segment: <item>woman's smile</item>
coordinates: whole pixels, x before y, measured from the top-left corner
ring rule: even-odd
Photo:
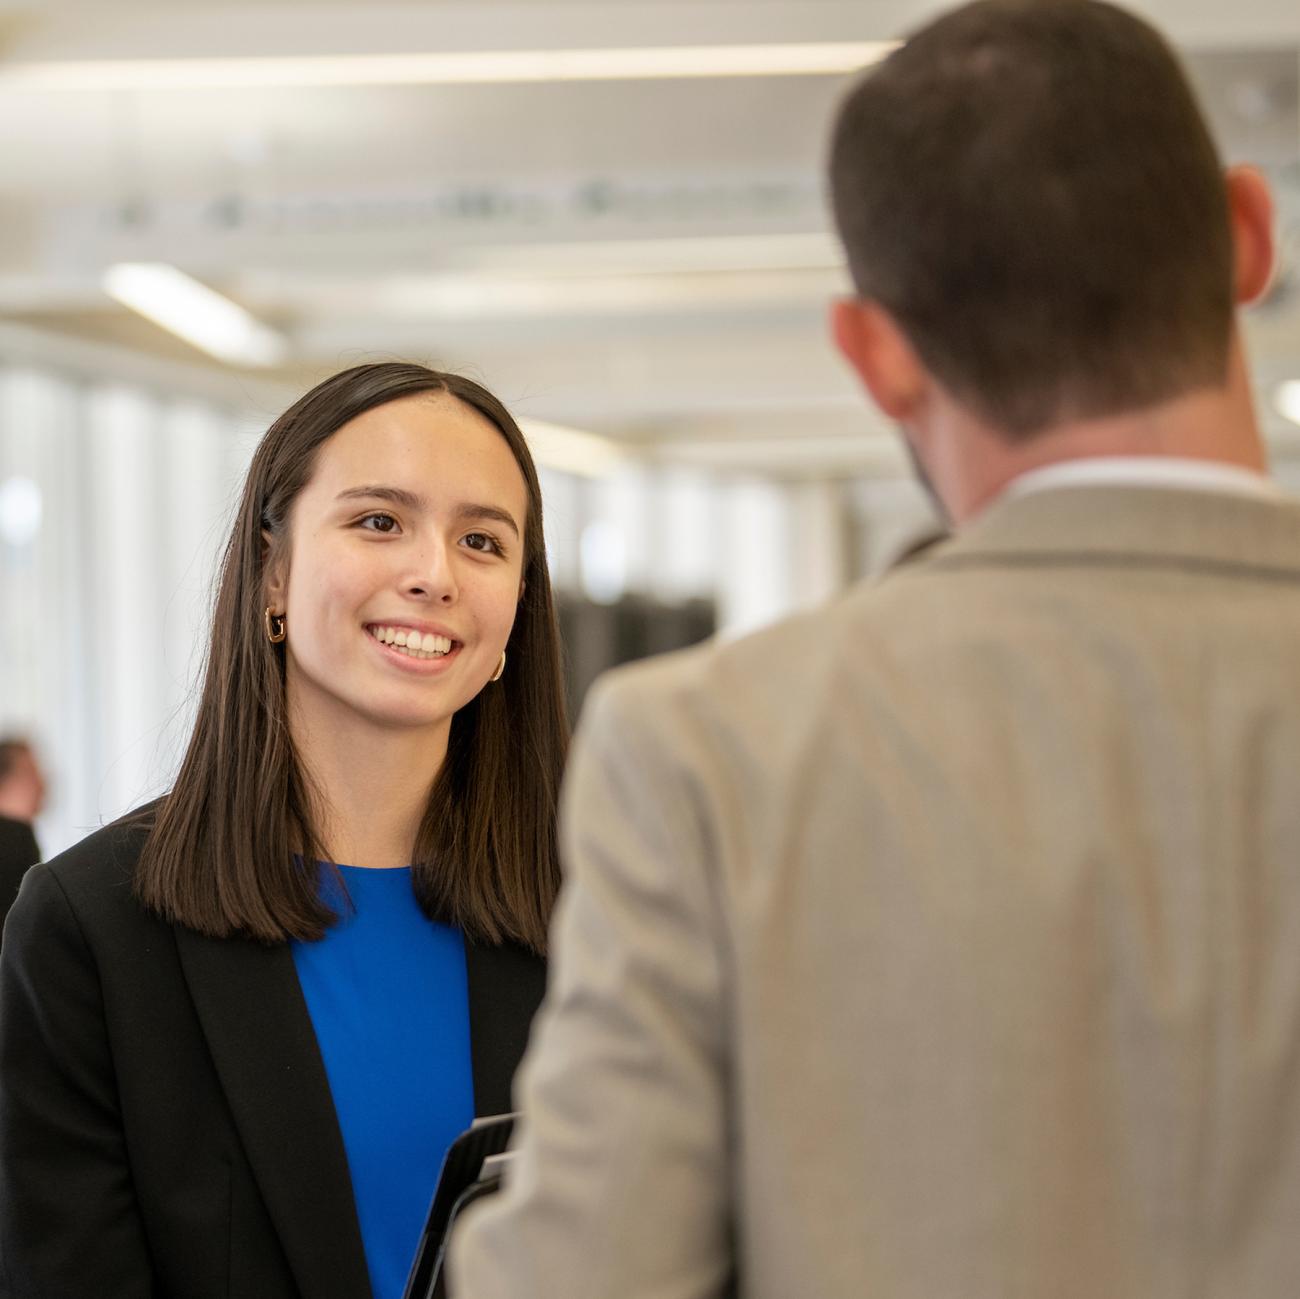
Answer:
[[[461,642],[453,638],[400,623],[386,624],[367,624],[365,630],[368,637],[388,659],[404,669],[421,668],[427,671],[445,668],[461,649]]]

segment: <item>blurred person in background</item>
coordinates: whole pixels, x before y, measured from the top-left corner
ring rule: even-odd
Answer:
[[[0,817],[32,824],[43,809],[46,796],[46,784],[33,745],[24,738],[15,736],[0,739]]]
[[[6,916],[18,892],[22,877],[27,868],[39,860],[40,852],[32,824],[44,805],[46,790],[42,773],[32,745],[23,737],[0,738],[0,936],[3,931]]]
[[[452,1245],[456,1299],[636,1299],[719,1296],[922,1299],[1273,1299],[1294,1292],[1300,1260],[1300,506],[1269,485],[1234,308],[1264,291],[1272,262],[1271,200],[1257,174],[1222,169],[1189,87],[1165,42],[1138,18],[1092,0],[984,0],[937,19],[866,76],[841,107],[831,153],[832,198],[858,295],[833,310],[837,342],[876,402],[898,425],[956,529],[955,538],[833,606],[760,634],[614,673],[589,701],[564,797],[565,886],[557,912],[550,987],[521,1076],[522,1143],[505,1193],[469,1214]]]
[[[558,882],[553,810],[568,736],[537,475],[519,428],[499,401],[473,381],[409,364],[376,364],[347,370],[314,388],[273,424],[254,455],[222,571],[197,722],[173,790],[26,875],[0,958],[0,1293],[8,1299],[78,1296],[293,1299],[399,1299],[445,1148],[477,1115],[501,1112],[543,986],[547,920]]]

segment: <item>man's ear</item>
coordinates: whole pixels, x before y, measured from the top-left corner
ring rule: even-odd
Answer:
[[[926,390],[927,374],[912,346],[892,317],[874,301],[861,299],[839,299],[832,304],[831,329],[837,347],[858,375],[875,403],[888,418],[904,424],[913,415]]]
[[[1237,165],[1226,172],[1225,183],[1232,232],[1234,263],[1234,296],[1238,305],[1247,305],[1261,298],[1270,285],[1275,263],[1273,200],[1266,180],[1257,169]]]

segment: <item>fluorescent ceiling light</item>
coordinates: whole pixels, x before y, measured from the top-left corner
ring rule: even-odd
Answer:
[[[103,279],[103,288],[113,298],[217,359],[233,364],[256,367],[274,366],[285,359],[288,347],[283,336],[264,325],[242,307],[171,265],[159,263],[119,263],[108,268]]]
[[[605,477],[627,459],[626,451],[607,438],[592,433],[540,421],[526,419],[518,421],[537,464],[555,470],[587,477]]]
[[[817,300],[849,286],[842,248],[830,234],[798,233],[466,246],[448,253],[448,270],[394,274],[246,272],[238,280],[241,297],[255,304],[292,301],[299,310],[319,315],[368,313],[406,318],[529,314],[538,311],[572,311],[584,307],[634,309],[664,301],[692,304],[728,301],[739,292],[743,301],[782,299],[798,292]],[[0,310],[8,299],[21,304],[40,284],[22,285],[5,296],[9,279],[0,276]]]
[[[1289,380],[1279,384],[1274,395],[1274,406],[1280,415],[1300,426],[1300,380]]]
[[[746,310],[760,308],[805,308],[847,288],[835,271],[809,270],[760,274],[732,271],[711,274],[609,275],[531,277],[488,274],[455,274],[404,281],[397,276],[360,290],[353,301],[384,317],[431,321],[560,318],[592,314],[622,316],[636,313],[693,310]]]
[[[896,42],[839,42],[831,43],[729,45],[314,56],[0,62],[0,88],[30,91],[160,91],[384,85],[434,85],[847,74],[880,60],[896,47]]]
[[[462,252],[463,259],[476,261],[478,270],[507,271],[522,274],[572,276],[711,273],[718,272],[841,269],[845,259],[838,241],[828,233],[808,232],[661,238],[638,240],[599,240],[576,242],[502,246]]]

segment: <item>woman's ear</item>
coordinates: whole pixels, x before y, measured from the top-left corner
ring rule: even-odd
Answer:
[[[285,558],[282,547],[278,547],[272,534],[264,528],[262,532],[264,571],[264,598],[268,606],[278,613],[284,611],[287,600],[287,578]]]

